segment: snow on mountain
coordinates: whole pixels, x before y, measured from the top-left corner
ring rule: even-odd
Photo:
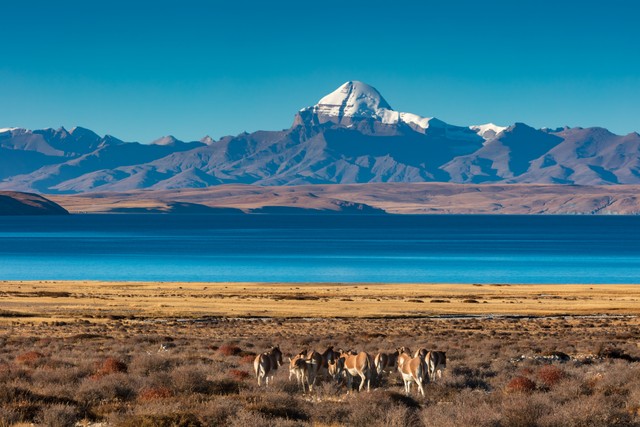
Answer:
[[[11,128],[0,128],[0,133],[9,132],[20,129],[21,128],[13,127]]]
[[[169,135],[158,139],[151,142],[152,145],[171,146],[173,146],[181,142],[174,137],[175,136]]]
[[[202,144],[210,145],[214,143],[215,142],[213,138],[211,136],[207,135],[206,136],[200,139],[199,142],[204,143]]]
[[[171,135],[169,135],[153,141],[150,145],[160,146],[171,147],[178,149],[182,151],[189,148],[194,148],[205,145],[207,144],[203,141],[186,142],[179,140]]]
[[[330,120],[339,124],[343,123],[345,118],[352,119],[372,119],[388,125],[395,125],[401,122],[414,125],[424,129],[428,128],[432,118],[422,117],[412,113],[396,112],[375,88],[365,83],[358,81],[348,81],[335,90],[318,101],[315,106],[304,108],[301,112],[309,111],[320,118],[320,123]]]
[[[489,123],[481,125],[473,125],[468,127],[486,140],[496,137],[500,133],[507,129],[507,127],[499,126],[492,123]]]
[[[358,81],[350,81],[345,83],[337,89],[324,97],[313,107],[316,113],[331,116],[339,116],[377,118],[381,118],[384,114],[384,110],[392,110],[391,107],[376,89],[369,85]]]
[[[476,133],[468,128],[451,125],[433,117],[425,117],[412,113],[395,111],[375,88],[365,83],[358,81],[348,81],[335,90],[318,101],[316,105],[300,110],[294,124],[299,124],[304,122],[321,124],[330,122],[345,126],[354,126],[356,122],[370,120],[383,125],[393,126],[406,125],[418,132],[425,133],[431,128],[436,128],[434,132],[444,134],[449,138],[474,142],[478,140]]]

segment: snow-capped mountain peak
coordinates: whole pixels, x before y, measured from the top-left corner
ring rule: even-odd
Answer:
[[[385,113],[380,110],[392,110],[392,108],[375,88],[365,83],[357,81],[348,81],[342,85],[337,89],[324,97],[314,106],[315,111],[319,114],[342,117],[379,117]]]
[[[331,122],[348,126],[353,120],[370,119],[389,125],[396,125],[402,122],[416,128],[427,129],[434,118],[420,116],[415,114],[395,111],[376,88],[360,81],[348,81],[318,101],[316,105],[302,109],[300,114],[312,113],[319,123]]]
[[[481,125],[473,125],[468,127],[486,140],[493,138],[500,133],[508,128],[508,127],[499,126],[492,123],[489,123]]]
[[[9,132],[16,131],[14,130],[19,130],[22,128],[13,127],[9,127],[11,128],[0,128],[0,133]]]
[[[201,142],[207,145],[210,145],[214,143],[215,142],[213,138],[211,136],[207,135],[205,136],[198,141]]]
[[[180,141],[176,139],[173,135],[168,135],[155,140],[151,143],[152,145],[169,146],[173,146],[179,143]]]
[[[348,81],[332,92],[321,99],[316,105],[300,110],[294,122],[294,126],[306,123],[316,124],[333,123],[348,128],[357,127],[358,122],[370,120],[382,125],[395,126],[401,125],[407,126],[420,133],[426,133],[430,129],[434,129],[435,133],[441,134],[452,139],[473,142],[477,142],[482,140],[476,132],[466,127],[453,126],[433,117],[425,117],[412,113],[395,111],[375,88],[365,83],[358,81]]]

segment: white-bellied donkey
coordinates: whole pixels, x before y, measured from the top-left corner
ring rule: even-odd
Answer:
[[[428,369],[423,357],[418,354],[416,357],[412,357],[410,353],[404,348],[398,349],[399,354],[397,362],[398,371],[400,373],[404,383],[405,392],[408,396],[411,391],[411,386],[412,382],[416,383],[419,391],[423,396],[425,395],[424,390],[423,383],[428,376],[427,374]]]
[[[374,358],[365,352],[361,352],[355,355],[348,352],[340,352],[340,355],[336,361],[335,366],[336,367],[335,372],[337,377],[345,373],[347,377],[347,382],[348,392],[350,392],[352,387],[354,377],[358,376],[361,380],[359,391],[362,391],[366,383],[367,391],[370,391],[371,382],[375,375]]]
[[[279,366],[283,365],[282,353],[277,346],[268,351],[258,355],[257,355],[254,361],[254,369],[258,384],[258,387],[262,385],[263,379],[268,387],[269,382],[273,377]]]

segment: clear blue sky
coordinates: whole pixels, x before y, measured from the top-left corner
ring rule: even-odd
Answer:
[[[439,118],[453,124],[466,125],[491,121],[505,125],[521,120],[533,126],[604,126],[621,135],[640,129],[640,4],[634,0],[582,1],[567,0],[371,1],[212,1],[59,0],[55,1],[11,0],[2,4],[0,20],[0,127],[17,126],[30,128],[83,126],[130,141],[147,142],[170,133],[183,140],[198,139],[207,134],[214,137],[261,129],[272,130],[290,127],[295,111],[312,104],[347,80],[363,80],[377,88],[395,109]]]

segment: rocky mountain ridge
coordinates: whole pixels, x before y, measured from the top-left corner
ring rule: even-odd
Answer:
[[[69,194],[100,191],[126,191],[138,189],[164,190],[207,187],[224,184],[288,185],[399,182],[499,183],[504,184],[524,183],[590,185],[640,184],[640,136],[636,133],[620,136],[598,127],[588,128],[535,129],[523,123],[516,123],[510,126],[484,125],[454,126],[436,118],[395,111],[376,89],[364,83],[353,81],[344,84],[311,107],[304,108],[296,113],[291,128],[279,131],[261,131],[225,137],[215,141],[207,137],[200,141],[184,142],[168,135],[150,144],[122,141],[109,135],[102,137],[85,128],[30,130],[14,128],[0,129],[0,189],[55,194]]]

